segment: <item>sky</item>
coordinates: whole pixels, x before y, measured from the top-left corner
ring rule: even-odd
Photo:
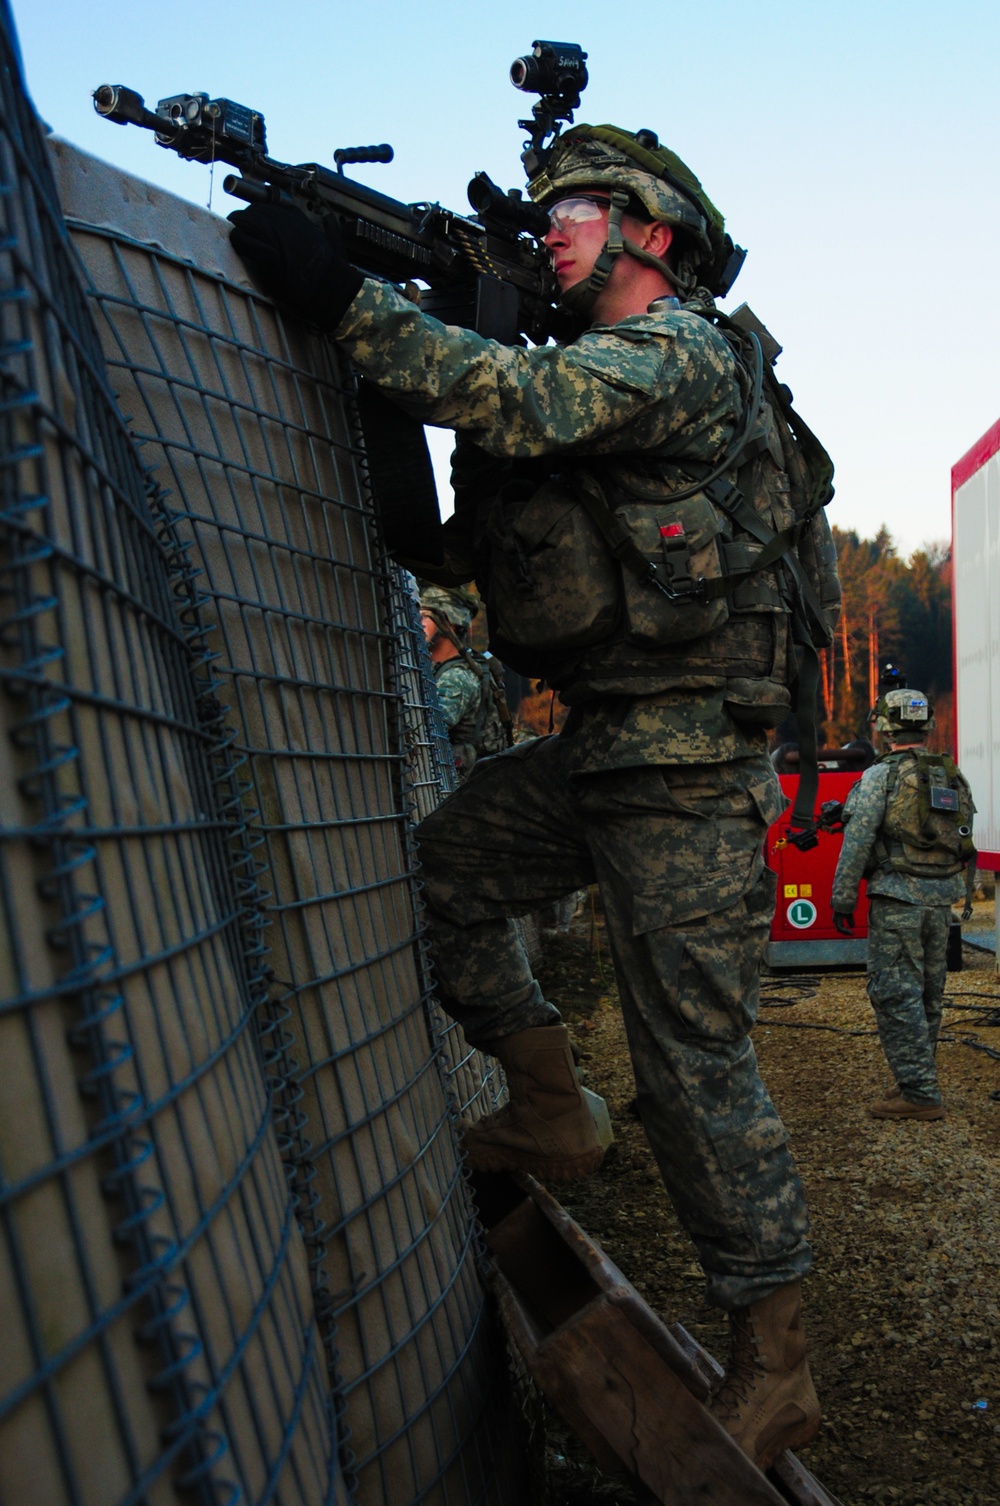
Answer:
[[[389,141],[396,151],[393,164],[350,169],[362,181],[405,201],[434,200],[464,211],[468,178],[482,168],[504,187],[522,186],[520,118],[531,106],[508,82],[509,63],[537,38],[576,41],[588,51],[591,81],[577,119],[653,130],[693,168],[749,256],[724,308],[747,301],[785,349],[777,364],[802,416],[830,451],[838,471],[830,521],[869,538],[885,523],[903,556],[950,535],[950,468],[1000,416],[1000,300],[994,287],[1000,226],[996,68],[1000,49],[1000,3],[988,0],[704,0],[696,7],[642,0],[490,6],[439,0],[427,8],[395,0],[285,0],[280,6],[255,0],[177,0],[165,7],[143,0],[13,0],[29,89],[46,123],[82,148],[204,205],[209,199],[209,169],[178,160],[143,131],[113,125],[95,116],[89,95],[101,82],[125,83],[152,105],[163,95],[202,91],[253,106],[265,114],[272,157],[331,163],[334,147]],[[451,439],[440,434],[432,446],[440,477]],[[239,207],[222,192],[220,171],[213,186],[213,209]]]

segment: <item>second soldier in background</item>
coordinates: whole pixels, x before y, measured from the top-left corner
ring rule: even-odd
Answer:
[[[436,686],[460,784],[466,781],[480,758],[496,754],[511,744],[511,717],[504,699],[502,672],[498,661],[471,648],[471,626],[480,605],[471,591],[428,586],[419,595],[425,637],[434,671]]]

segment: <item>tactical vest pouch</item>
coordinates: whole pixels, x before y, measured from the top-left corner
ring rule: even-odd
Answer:
[[[610,638],[619,616],[620,583],[618,566],[608,553],[604,540],[567,480],[557,475],[540,484],[516,481],[505,484],[494,503],[489,529],[490,556],[489,593],[492,632],[516,647],[557,651],[587,647]]]
[[[590,647],[617,638],[655,652],[705,636],[724,624],[730,613],[725,594],[706,600],[697,582],[721,577],[721,516],[703,493],[674,503],[668,498],[627,502],[611,511],[591,477],[553,477],[533,489],[522,481],[507,483],[495,501],[489,532],[491,548],[489,592],[493,633],[515,647],[544,649],[547,653]]]
[[[655,567],[655,579],[640,577],[638,561],[635,569],[623,561],[622,574],[625,640],[640,647],[656,650],[705,636],[724,624],[729,615],[728,599],[724,594],[710,600],[703,597],[697,590],[699,580],[718,579],[722,573],[719,536],[723,528],[718,513],[703,493],[678,502],[629,502],[617,508],[614,516],[626,529],[644,561]]]

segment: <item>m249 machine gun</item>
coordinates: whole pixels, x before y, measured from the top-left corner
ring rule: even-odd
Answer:
[[[350,258],[361,270],[398,283],[424,283],[419,302],[426,312],[507,344],[523,343],[524,336],[536,343],[572,333],[566,314],[557,307],[554,277],[541,239],[548,230],[548,215],[514,189],[506,193],[484,172],[476,173],[468,188],[471,217],[430,203],[404,204],[345,176],[345,165],[392,161],[392,148],[386,145],[339,149],[334,154],[335,170],[314,162],[292,166],[267,155],[264,115],[231,100],[195,93],[162,98],[151,112],[138,92],[121,85],[101,85],[93,94],[95,110],[108,120],[152,130],[159,145],[187,159],[207,164],[224,163],[238,170],[224,179],[225,191],[246,202],[283,202],[295,205],[320,222],[334,215]],[[539,95],[530,120],[518,122],[530,133],[529,151],[541,151],[546,137],[557,135],[563,121],[571,122],[587,80],[586,54],[577,44],[535,41],[531,52],[511,65],[511,81],[521,90]]]
[[[152,130],[158,144],[186,159],[206,164],[224,163],[238,170],[224,179],[225,191],[243,201],[293,204],[321,224],[333,217],[351,262],[365,272],[402,285],[426,313],[509,345],[572,337],[575,321],[558,306],[550,259],[541,241],[549,227],[548,214],[513,190],[506,193],[484,172],[476,173],[467,189],[473,215],[462,215],[434,203],[405,204],[347,177],[344,166],[393,160],[388,144],[336,150],[333,169],[314,163],[291,165],[268,156],[263,114],[230,100],[197,93],[162,98],[152,112],[134,89],[106,83],[93,92],[95,111],[112,122]],[[399,556],[440,561],[440,511],[423,427],[362,378],[357,385],[358,414],[365,440],[370,484],[388,549]],[[539,95],[529,119],[518,122],[530,137],[523,158],[528,166],[572,117],[588,80],[585,52],[576,44],[539,40],[511,65],[510,78],[517,89]]]

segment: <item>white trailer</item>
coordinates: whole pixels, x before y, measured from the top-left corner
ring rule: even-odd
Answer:
[[[953,651],[956,718],[956,757],[971,784],[977,808],[975,835],[980,868],[1000,871],[1000,420],[952,468]],[[997,909],[997,954],[1000,959],[1000,905]]]

